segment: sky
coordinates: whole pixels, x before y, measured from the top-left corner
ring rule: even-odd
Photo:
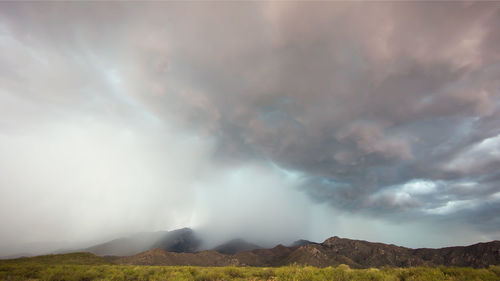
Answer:
[[[237,237],[265,244],[287,243],[302,238],[320,242],[333,235],[412,247],[440,247],[500,239],[500,15],[499,2],[350,2],[39,2],[25,3],[1,2],[0,7],[0,251],[5,254],[23,250],[22,245],[44,244],[50,247],[110,239],[128,233],[190,227],[204,234],[210,244]]]

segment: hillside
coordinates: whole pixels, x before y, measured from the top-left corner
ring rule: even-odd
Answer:
[[[54,254],[38,256],[34,257],[25,257],[12,259],[0,260],[0,264],[21,264],[26,263],[33,264],[56,265],[65,264],[70,265],[101,265],[112,264],[104,258],[95,255],[91,253],[81,252],[83,253]]]
[[[222,254],[215,251],[203,251],[196,253],[184,253],[168,252],[159,248],[148,251],[132,256],[120,258],[112,261],[117,264],[150,265],[182,265],[205,266],[225,266],[235,264],[231,256]]]

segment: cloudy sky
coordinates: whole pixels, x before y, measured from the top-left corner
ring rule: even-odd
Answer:
[[[237,237],[274,243],[304,238],[319,241],[334,235],[418,247],[437,247],[500,239],[500,21],[500,3],[363,3],[161,2],[149,3],[1,3],[0,8],[0,249],[14,251],[17,244],[68,241],[79,242],[103,240],[124,233],[193,227],[215,240]]]

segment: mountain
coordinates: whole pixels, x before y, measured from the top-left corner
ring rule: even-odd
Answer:
[[[140,233],[138,233],[130,237],[120,238],[84,249],[78,250],[81,251],[90,252],[102,256],[128,256],[133,255],[156,248],[171,252],[195,252],[199,248],[201,241],[197,238],[192,229],[187,228],[179,229],[178,230]]]
[[[468,246],[451,247],[436,249],[412,249],[393,245],[357,240],[346,239],[337,237],[332,237],[321,243],[297,243],[306,245],[288,247],[280,245],[270,249],[258,249],[230,254],[223,254],[216,251],[205,251],[194,253],[176,253],[158,249],[151,250],[132,256],[115,259],[113,262],[120,264],[157,265],[182,265],[223,266],[229,265],[242,266],[277,266],[293,264],[292,263],[322,267],[346,264],[353,268],[361,268],[390,266],[399,267],[422,266],[460,266],[483,267],[500,264],[500,241],[494,241],[486,243],[480,243]]]
[[[402,267],[415,266],[422,266],[426,265],[431,266],[443,265],[450,266],[462,266],[483,267],[493,264],[500,264],[500,241],[494,241],[486,243],[480,243],[468,246],[451,247],[436,249],[413,249],[380,243],[375,243],[359,240],[344,239],[337,237],[333,237],[326,240],[321,245],[307,245],[298,249],[294,257],[294,261],[298,263],[304,262],[311,265],[326,266],[337,262],[337,260],[342,259],[344,263],[354,267],[369,267],[392,266]],[[310,254],[297,255],[301,251],[308,251]]]
[[[234,254],[245,251],[250,251],[256,249],[260,249],[261,247],[255,244],[250,243],[242,239],[234,239],[229,241],[214,248],[213,250],[223,254]]]
[[[174,252],[184,252],[189,253],[194,252],[198,250],[200,246],[202,241],[197,237],[192,229],[188,228],[183,228],[177,230],[171,231],[166,234],[153,244],[150,248],[159,248],[167,251]]]

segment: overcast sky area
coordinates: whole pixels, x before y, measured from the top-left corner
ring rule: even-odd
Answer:
[[[174,2],[164,3],[1,3],[0,8],[0,251],[7,253],[20,250],[20,244],[101,241],[126,233],[190,227],[203,232],[214,241],[238,237],[268,243],[288,242],[301,238],[318,241],[334,236],[397,244],[410,247],[440,247],[500,239],[500,6],[500,2],[466,3],[299,3]]]

